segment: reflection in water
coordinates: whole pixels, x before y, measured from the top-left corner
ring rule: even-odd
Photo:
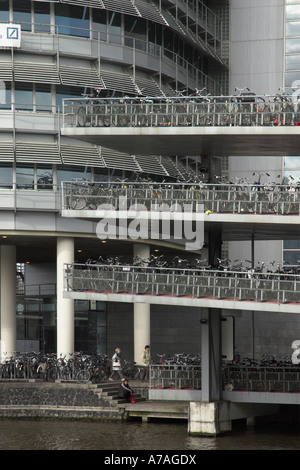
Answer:
[[[188,450],[192,451],[201,450],[279,450],[300,450],[299,429],[288,429],[282,430],[273,426],[257,430],[253,429],[235,430],[228,436],[213,438],[192,437],[187,434],[187,424],[177,423],[151,423],[131,422],[127,423],[115,422],[99,422],[74,420],[66,421],[40,420],[36,421],[30,420],[17,420],[1,419],[0,424],[0,450]]]

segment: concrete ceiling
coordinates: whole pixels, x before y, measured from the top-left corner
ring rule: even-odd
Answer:
[[[92,127],[61,128],[62,136],[70,137],[130,154],[151,155],[174,155],[183,156],[188,155],[229,156],[292,156],[300,154],[300,126],[290,127],[254,127],[148,127],[144,128],[138,127]]]

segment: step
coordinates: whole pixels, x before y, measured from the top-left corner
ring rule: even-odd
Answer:
[[[93,387],[98,395],[109,400],[113,405],[117,405],[121,404],[128,403],[126,400],[119,397],[118,396],[120,385],[119,383],[107,382],[108,383],[95,384]],[[136,402],[146,401],[145,400],[145,398],[141,396],[137,391],[135,394]]]

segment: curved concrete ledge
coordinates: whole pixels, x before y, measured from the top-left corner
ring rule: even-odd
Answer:
[[[244,310],[280,313],[292,313],[299,314],[300,312],[298,303],[279,304],[274,302],[245,301],[229,300],[221,300],[210,298],[173,297],[164,295],[160,296],[121,294],[89,292],[64,291],[63,296],[64,298],[84,300],[95,300],[111,302],[143,303],[148,304],[170,305],[186,307],[202,307],[230,310]]]

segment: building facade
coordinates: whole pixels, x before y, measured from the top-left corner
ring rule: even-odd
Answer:
[[[19,47],[0,46],[0,105],[1,277],[1,337],[2,351],[29,350],[64,353],[69,349],[110,354],[119,345],[125,357],[134,358],[135,305],[93,301],[69,301],[61,297],[63,279],[61,263],[74,261],[84,262],[104,256],[133,256],[141,247],[130,241],[102,243],[96,236],[96,223],[90,220],[64,219],[61,215],[61,182],[78,180],[105,181],[136,180],[136,175],[156,181],[184,181],[197,173],[209,181],[216,175],[227,174],[229,179],[247,177],[253,181],[255,171],[272,180],[292,174],[298,177],[298,157],[236,157],[209,158],[205,155],[159,156],[132,155],[61,136],[62,104],[64,98],[82,99],[96,94],[101,98],[128,97],[145,97],[193,95],[199,91],[215,96],[230,94],[247,87],[256,94],[275,94],[279,89],[292,87],[299,78],[299,2],[280,0],[263,2],[230,0],[154,0],[32,1],[0,0],[0,20],[2,24],[20,25],[21,39]],[[235,317],[236,347],[243,356],[288,352],[298,326],[295,316],[242,311],[231,315]],[[187,351],[195,353],[200,350],[199,309],[159,306],[152,306],[147,313],[151,345],[154,354]],[[254,241],[256,262],[272,260],[298,262],[299,240],[294,240]],[[244,260],[250,257],[251,242],[223,243],[222,250],[230,258]],[[171,257],[183,254],[173,247],[149,243],[148,253],[162,253]]]
[[[299,51],[300,43],[299,16],[300,6],[299,1],[287,0],[260,2],[253,1],[243,2],[232,0],[230,4],[230,92],[233,93],[235,87],[242,89],[247,87],[258,95],[274,95],[282,93],[295,94],[299,93]],[[292,341],[298,336],[299,324],[297,317],[255,313],[249,311],[243,313],[242,317],[237,323],[238,348],[242,354],[256,356],[263,354],[290,354]],[[257,181],[260,175],[262,182],[289,183],[295,184],[299,177],[299,156],[273,156],[252,158],[238,157],[229,157],[228,162],[229,178],[246,177],[251,181]],[[254,256],[256,265],[263,262],[270,267],[270,262],[275,262],[273,266],[298,268],[299,240],[254,241]],[[229,245],[229,258],[245,260],[249,258],[251,251],[251,242],[234,242]],[[255,335],[248,335],[255,330]]]
[[[1,338],[2,352],[34,350],[63,353],[69,349],[90,352],[110,352],[119,344],[127,357],[133,357],[133,307],[125,305],[120,309],[111,304],[74,301],[75,306],[60,298],[62,272],[59,263],[75,260],[82,262],[104,255],[118,256],[125,253],[132,257],[134,248],[132,243],[104,245],[97,239],[95,223],[89,221],[67,220],[60,217],[60,189],[62,181],[82,180],[103,181],[136,178],[136,174],[159,181],[185,179],[190,172],[201,171],[208,174],[207,163],[202,156],[179,158],[175,156],[150,158],[116,152],[109,149],[62,137],[60,133],[62,100],[66,98],[81,98],[96,94],[101,97],[138,96],[170,96],[193,93],[204,89],[212,95],[226,94],[228,89],[228,3],[224,1],[123,0],[71,1],[34,1],[0,0],[0,19],[2,26],[10,24],[20,26],[20,44],[13,47],[6,43],[0,48],[0,121],[1,251]],[[158,351],[172,349],[180,337],[182,350],[194,334],[194,351],[198,351],[198,313],[191,312],[191,324],[187,325],[181,314],[157,308],[153,308],[152,337]],[[14,274],[7,268],[17,265],[17,283]],[[168,247],[171,255],[177,252]]]

